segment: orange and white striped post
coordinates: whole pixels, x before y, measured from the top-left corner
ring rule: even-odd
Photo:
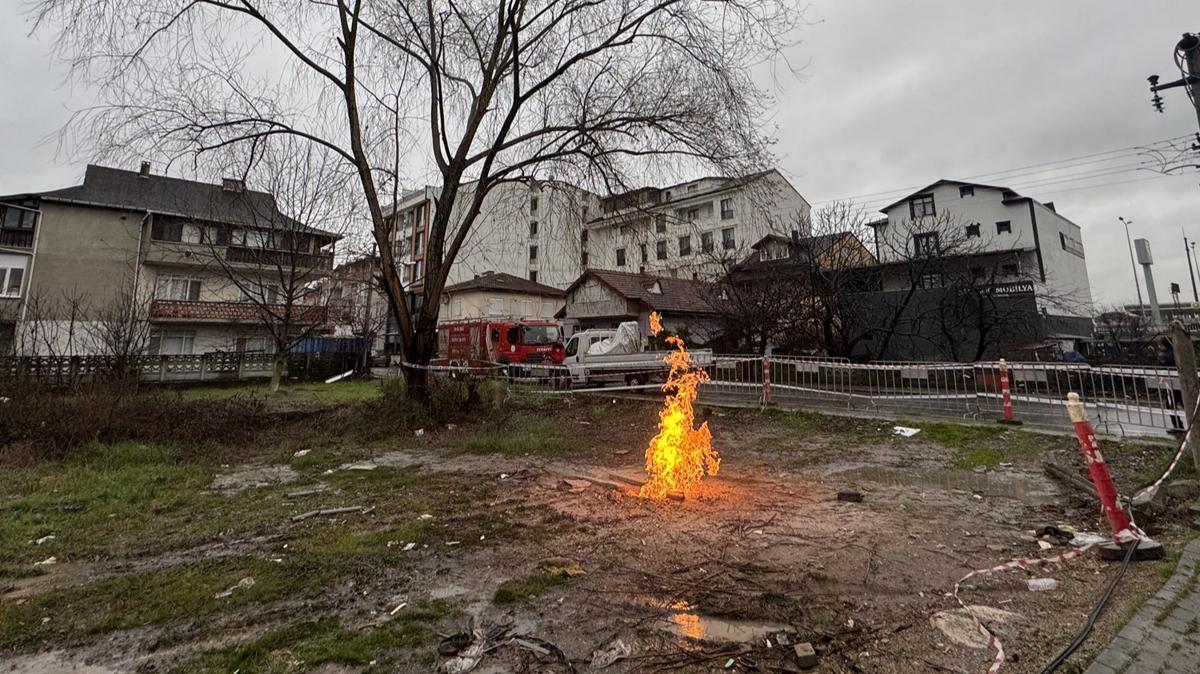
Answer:
[[[770,360],[768,356],[764,356],[762,359],[763,384],[762,393],[762,405],[771,405],[770,378]]]
[[[1117,491],[1082,402],[1078,394],[1072,391],[1068,396],[1067,409],[1068,415],[1074,427],[1091,478],[1101,502],[1102,510],[1112,530],[1115,540],[1122,542],[1140,537],[1141,532],[1132,523],[1127,513],[1119,507],[1117,500]]]
[[[1003,417],[1002,422],[1011,424],[1015,423],[1013,413],[1011,397],[1011,389],[1008,365],[1005,359],[999,359],[1000,384],[1003,408]]]

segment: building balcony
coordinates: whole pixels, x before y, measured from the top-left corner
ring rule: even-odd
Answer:
[[[13,248],[32,249],[34,242],[34,230],[30,229],[0,229],[0,247],[9,248]]]
[[[236,324],[245,323],[258,323],[266,319],[275,321],[282,320],[286,309],[286,305],[260,305],[249,302],[224,302],[168,300],[153,300],[150,309],[150,319],[155,322],[202,323]],[[324,323],[328,317],[328,309],[323,306],[297,304],[291,307],[293,323],[299,325],[310,325]]]
[[[273,269],[295,270],[299,274],[333,270],[334,252],[308,253],[250,248],[238,246],[195,244],[152,240],[146,246],[144,257],[146,263],[170,266],[219,266],[222,260],[229,265],[242,268],[265,267]]]

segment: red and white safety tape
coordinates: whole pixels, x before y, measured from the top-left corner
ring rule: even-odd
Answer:
[[[1196,419],[1200,412],[1200,400],[1191,417],[1193,421],[1189,424],[1170,463],[1162,475],[1150,485],[1138,491],[1131,500],[1134,505],[1139,506],[1144,505],[1152,501],[1161,487],[1174,471],[1184,455],[1189,443],[1189,439],[1193,433],[1196,425]]]
[[[997,674],[1006,660],[1002,642],[987,628],[979,617],[961,598],[959,593],[963,583],[975,576],[996,574],[1018,569],[1027,571],[1034,567],[1061,564],[1083,556],[1093,547],[1100,543],[1091,543],[1050,558],[1025,558],[1017,559],[992,567],[973,571],[964,576],[955,583],[952,594],[954,598],[974,622],[979,633],[988,639],[988,648],[996,648],[996,654],[986,674]],[[1129,529],[1119,532],[1113,539],[1119,543],[1125,543],[1147,538],[1145,533],[1134,524]]]

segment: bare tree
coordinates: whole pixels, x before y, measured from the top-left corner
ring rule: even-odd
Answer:
[[[79,78],[98,88],[104,104],[79,116],[74,127],[104,154],[153,151],[202,161],[206,152],[285,134],[331,150],[356,174],[381,257],[381,276],[407,361],[420,367],[434,355],[439,301],[448,274],[488,193],[497,185],[546,173],[605,191],[631,184],[664,165],[678,171],[710,167],[737,176],[765,165],[770,159],[761,117],[770,100],[751,80],[750,70],[777,57],[801,15],[795,4],[784,0],[551,0],[533,5],[522,0],[402,3],[361,0],[319,4],[280,0],[131,0],[119,4],[92,0],[40,0],[33,5],[38,25],[58,27],[57,48]],[[430,161],[438,178],[436,210],[428,231],[422,299],[412,311],[394,252],[395,224],[386,217],[410,155]],[[264,66],[239,45],[252,45],[291,65],[290,78],[277,79],[275,63]],[[425,370],[405,371],[415,396],[425,396]]]
[[[129,273],[123,281],[115,294],[106,302],[93,308],[84,325],[92,353],[111,359],[114,373],[121,377],[127,373],[137,357],[145,353],[149,345],[151,332],[150,311],[152,295],[139,285],[134,275]]]

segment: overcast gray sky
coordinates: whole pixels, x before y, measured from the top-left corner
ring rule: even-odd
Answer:
[[[1180,228],[1200,239],[1200,174],[1164,177],[1135,167],[1142,159],[1123,151],[1059,164],[1055,173],[1029,166],[1129,148],[1198,132],[1196,116],[1182,91],[1165,92],[1166,114],[1152,112],[1145,77],[1154,72],[1173,80],[1172,48],[1184,31],[1200,31],[1200,4],[1192,0],[1162,0],[1140,3],[1091,0],[1008,0],[1002,3],[955,0],[813,0],[801,43],[787,55],[793,64],[805,66],[800,81],[778,76],[780,103],[774,115],[781,168],[812,203],[850,197],[876,208],[938,178],[978,178],[979,182],[1007,185],[1041,201],[1054,201],[1060,213],[1082,226],[1093,293],[1099,305],[1133,299],[1132,273],[1119,216],[1133,220],[1134,234],[1151,240],[1160,299],[1169,302],[1168,283],[1178,281],[1191,298]],[[45,142],[79,108],[90,104],[88,93],[62,87],[63,68],[51,60],[47,35],[30,36],[22,0],[0,0],[0,59],[4,97],[0,98],[0,193],[63,187],[79,181],[87,158],[57,158],[53,141]]]

